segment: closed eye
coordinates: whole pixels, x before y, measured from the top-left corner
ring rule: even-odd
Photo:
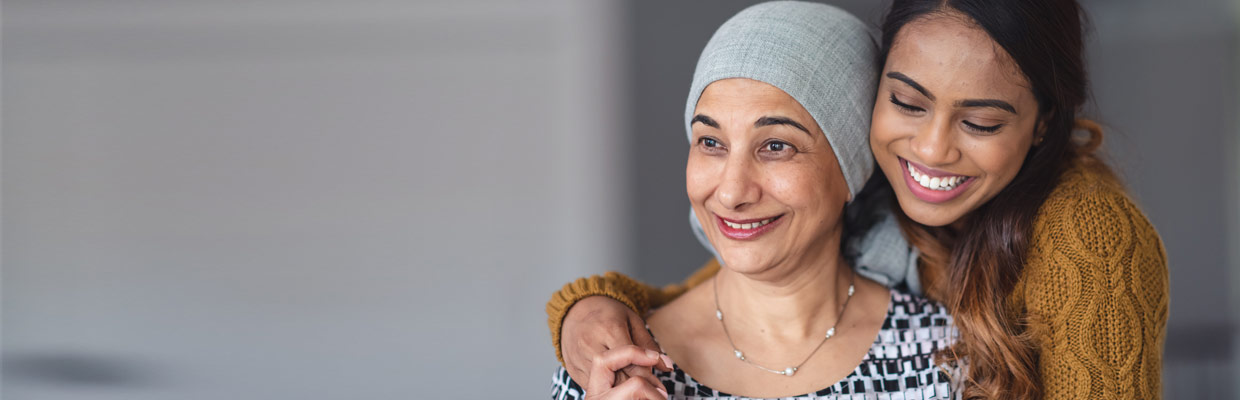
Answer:
[[[899,108],[907,112],[913,113],[926,111],[923,108],[914,106],[903,102],[899,101],[893,93],[889,99],[890,102]]]
[[[1005,125],[1003,124],[998,124],[989,126],[978,125],[966,120],[963,123],[967,128],[983,134],[992,134],[996,132]]]

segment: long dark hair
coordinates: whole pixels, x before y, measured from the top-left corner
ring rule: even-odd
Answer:
[[[887,192],[876,195],[888,199],[885,205],[893,208],[906,237],[923,252],[918,265],[928,296],[949,306],[961,335],[957,344],[943,354],[950,360],[967,359],[964,398],[1041,398],[1037,347],[1032,343],[1028,322],[1006,302],[1015,288],[1029,252],[1035,216],[1068,167],[1079,160],[1090,158],[1101,139],[1099,129],[1088,129],[1093,136],[1084,145],[1072,139],[1078,111],[1087,97],[1087,82],[1083,58],[1083,14],[1075,0],[894,0],[881,26],[881,57],[879,65],[883,67],[896,35],[907,23],[935,15],[954,14],[967,16],[1009,55],[1028,81],[1038,105],[1039,121],[1036,133],[1040,138],[1027,154],[1017,176],[992,199],[965,217],[963,230],[925,226],[909,219]],[[881,173],[875,179],[886,183]],[[890,192],[890,184],[884,184],[885,191]]]

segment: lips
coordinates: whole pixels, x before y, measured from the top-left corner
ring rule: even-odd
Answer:
[[[726,237],[736,240],[752,240],[772,230],[782,221],[782,214],[776,216],[756,219],[740,220],[726,219],[720,216],[715,215],[720,232]]]
[[[898,158],[903,171],[906,184],[913,195],[924,201],[932,203],[941,203],[949,201],[961,195],[976,179],[970,176],[958,175],[943,171],[933,169],[909,161],[902,158]]]

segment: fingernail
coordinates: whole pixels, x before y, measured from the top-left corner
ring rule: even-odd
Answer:
[[[673,368],[673,364],[671,359],[670,358],[670,357],[665,354],[660,355],[660,356],[665,366],[670,369]]]
[[[659,353],[653,350],[647,350],[646,353],[649,358],[655,359],[659,357]]]
[[[665,389],[661,387],[658,387],[657,389],[665,398],[669,398],[670,400],[670,397]]]

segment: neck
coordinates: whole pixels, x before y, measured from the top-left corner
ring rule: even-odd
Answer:
[[[837,322],[841,315],[848,288],[853,279],[853,271],[846,265],[840,252],[837,239],[822,247],[822,255],[782,268],[773,268],[755,273],[742,273],[725,267],[715,276],[716,294],[719,307],[726,316],[727,325],[733,336],[785,343],[821,339],[825,331]]]

